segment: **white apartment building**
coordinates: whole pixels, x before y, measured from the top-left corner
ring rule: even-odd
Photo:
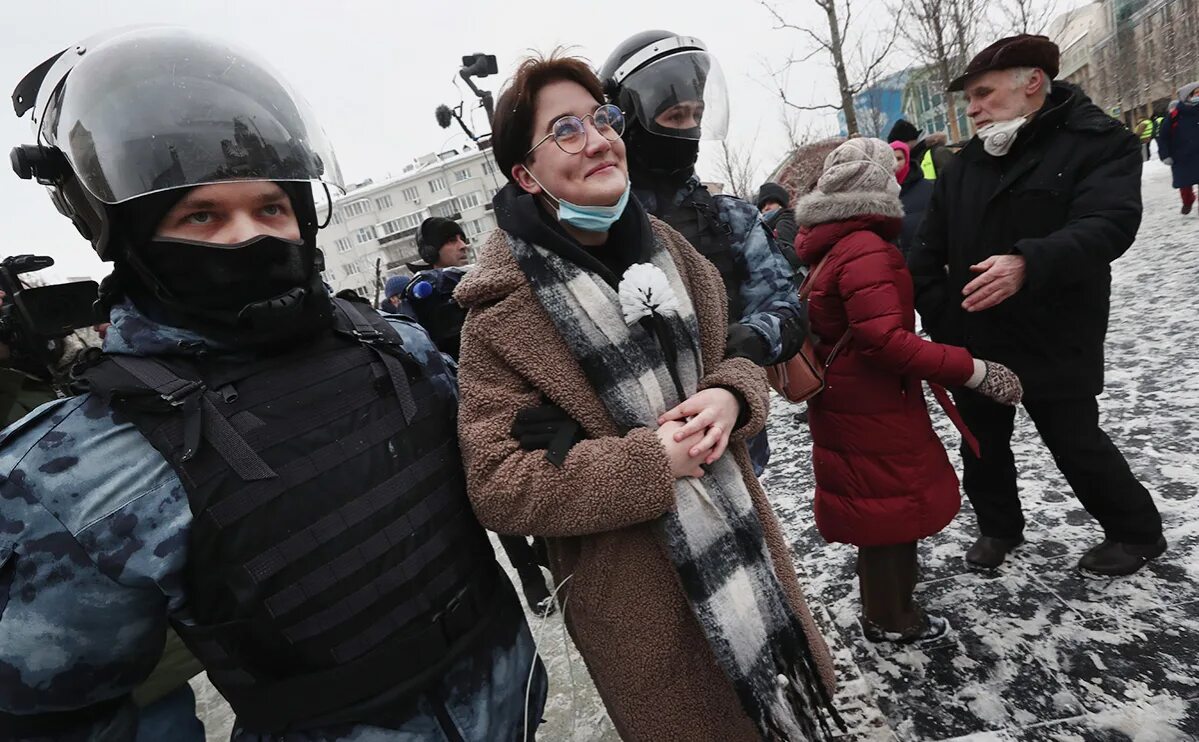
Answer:
[[[350,288],[374,303],[376,294],[376,260],[379,264],[380,287],[389,275],[410,274],[406,264],[420,262],[416,242],[416,233],[422,221],[430,216],[440,216],[458,221],[470,242],[471,260],[496,225],[491,198],[507,180],[498,171],[493,154],[488,150],[456,150],[424,156],[405,168],[401,175],[381,183],[368,182],[351,187],[347,194],[335,198],[330,224],[318,233],[318,244],[325,257],[325,280],[337,291]],[[318,205],[318,214],[325,214],[325,207]]]

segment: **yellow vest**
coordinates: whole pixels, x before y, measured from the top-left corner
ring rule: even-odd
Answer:
[[[1152,139],[1154,131],[1154,122],[1149,119],[1143,119],[1138,125],[1138,133],[1141,141],[1147,141]]]
[[[929,180],[935,180],[937,176],[935,165],[932,155],[932,151],[930,148],[924,155],[920,163],[921,169],[925,178]]]

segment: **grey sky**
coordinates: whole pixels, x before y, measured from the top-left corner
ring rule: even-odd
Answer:
[[[481,51],[498,55],[501,75],[481,81],[494,93],[528,49],[546,51],[563,44],[599,65],[615,45],[635,31],[658,27],[701,37],[719,58],[729,83],[732,112],[729,141],[738,146],[753,146],[760,176],[766,174],[785,153],[780,101],[770,90],[764,62],[778,63],[794,51],[807,51],[798,33],[773,30],[770,14],[751,0],[618,0],[555,2],[524,0],[457,0],[384,2],[380,0],[261,2],[257,0],[185,2],[178,0],[51,0],[4,0],[0,18],[6,41],[0,47],[0,84],[6,100],[20,77],[50,55],[101,29],[140,23],[171,23],[218,35],[257,50],[308,98],[334,144],[347,182],[384,178],[421,154],[464,144],[464,135],[437,127],[432,112],[439,103],[456,104],[462,95],[453,83],[461,55]],[[0,168],[0,214],[3,226],[0,255],[34,252],[48,254],[59,262],[47,277],[102,276],[108,272],[65,219],[57,214],[40,185],[20,180],[6,167]],[[790,90],[799,99],[825,101],[836,95],[831,70],[819,56],[791,73]],[[0,113],[0,143],[5,154],[16,144],[33,142],[27,118],[19,121],[7,105]],[[800,23],[819,23],[823,17],[808,0],[779,0]],[[879,12],[859,14],[875,24],[887,22],[882,0],[864,0],[863,6]],[[806,114],[805,123],[829,131],[836,125],[830,114]],[[714,147],[705,145],[700,174],[714,177]],[[473,115],[479,130],[487,130],[481,109]]]

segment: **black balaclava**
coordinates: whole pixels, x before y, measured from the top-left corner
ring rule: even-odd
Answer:
[[[629,167],[633,181],[651,181],[645,185],[653,187],[654,183],[666,182],[679,185],[687,181],[693,174],[699,151],[699,139],[685,139],[654,134],[643,128],[636,117],[629,117],[624,136]]]
[[[300,227],[300,240],[296,242],[262,235],[236,246],[154,238],[160,222],[189,189],[177,189],[147,195],[113,207],[114,236],[120,248],[112,282],[102,291],[110,304],[116,294],[127,295],[142,312],[165,324],[192,329],[221,343],[240,347],[269,345],[308,337],[328,327],[332,316],[331,301],[319,275],[323,262],[316,247],[317,220],[309,182],[275,182],[287,194]]]

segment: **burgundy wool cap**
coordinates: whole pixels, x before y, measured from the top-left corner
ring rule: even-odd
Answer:
[[[952,81],[948,88],[949,92],[962,91],[968,78],[989,71],[1027,67],[1042,69],[1050,79],[1056,78],[1059,69],[1060,55],[1059,47],[1046,36],[1038,35],[1020,34],[997,41],[979,53],[971,60],[964,73]]]

